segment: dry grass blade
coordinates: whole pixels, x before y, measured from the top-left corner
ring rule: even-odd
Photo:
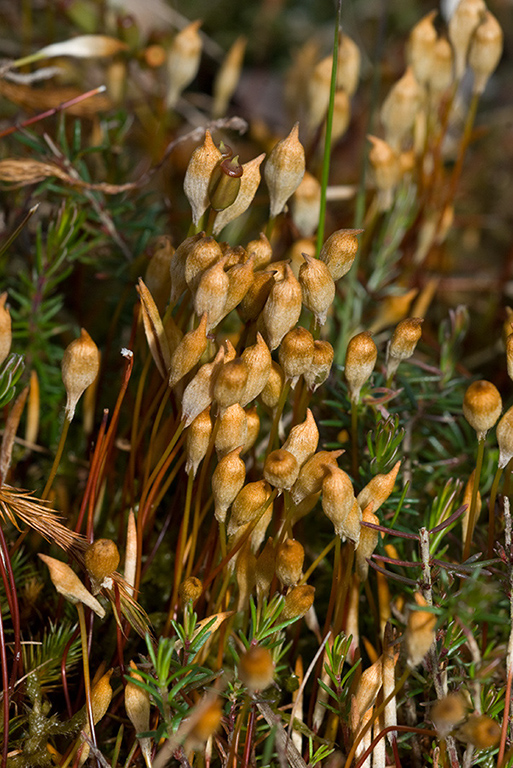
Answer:
[[[137,289],[141,302],[142,316],[146,338],[155,363],[162,377],[167,378],[169,370],[171,358],[171,354],[168,342],[159,312],[151,293],[140,277]]]
[[[153,637],[151,630],[151,624],[148,616],[144,610],[140,605],[132,596],[133,589],[119,573],[115,572],[111,575],[114,583],[113,589],[106,587],[102,590],[102,594],[110,600],[117,623],[121,628],[121,617],[118,611],[125,618],[133,629],[142,637],[145,637],[148,633]]]
[[[19,521],[21,521],[40,534],[48,541],[57,545],[66,551],[73,550],[80,552],[84,550],[86,546],[85,541],[82,536],[70,530],[60,522],[59,516],[49,506],[48,502],[36,498],[30,493],[21,489],[17,489],[4,484],[0,489],[0,517],[10,522],[20,531]]]
[[[53,176],[64,182],[83,189],[101,191],[106,194],[116,194],[136,188],[136,183],[129,183],[118,185],[103,183],[92,184],[70,175],[64,171],[57,165],[53,163],[13,158],[9,158],[0,162],[0,181],[8,184],[9,189],[31,185]]]
[[[46,88],[40,88],[36,89],[30,86],[8,82],[0,79],[0,92],[5,98],[29,111],[35,111],[51,109],[62,103],[74,100],[81,95],[82,91],[74,87]],[[108,110],[111,106],[111,100],[105,95],[98,95],[92,100],[81,101],[66,108],[68,114],[78,117],[92,117],[100,112]]]

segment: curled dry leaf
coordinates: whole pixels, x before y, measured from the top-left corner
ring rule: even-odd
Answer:
[[[171,355],[167,338],[159,312],[151,293],[140,277],[137,289],[141,302],[141,309],[145,333],[151,353],[160,374],[164,378],[168,377],[171,359]]]

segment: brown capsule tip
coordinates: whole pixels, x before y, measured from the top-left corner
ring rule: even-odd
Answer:
[[[301,578],[304,559],[305,554],[304,549],[300,542],[294,539],[287,539],[280,545],[276,554],[276,574],[281,582],[288,587],[295,586]]]
[[[498,744],[501,736],[501,730],[498,724],[488,716],[483,714],[473,714],[457,731],[457,737],[471,744],[478,749],[490,749]]]
[[[490,382],[486,380],[479,380],[471,384],[466,391],[463,400],[463,413],[467,421],[477,432],[478,440],[484,439],[487,431],[494,426],[500,415],[502,408],[502,402],[500,394],[495,386]]]
[[[192,603],[199,599],[203,590],[203,585],[200,579],[196,577],[189,577],[180,584],[179,590],[179,594],[182,604]]]
[[[263,472],[265,480],[274,487],[280,490],[289,490],[295,482],[298,476],[299,468],[297,460],[293,454],[284,449],[277,449],[269,454],[265,462]]]
[[[245,653],[241,655],[239,665],[239,676],[251,693],[258,690],[265,690],[274,681],[274,663],[271,654],[269,650],[260,646],[251,646]]]
[[[285,621],[291,619],[299,619],[306,615],[312,606],[314,601],[315,591],[315,587],[308,585],[301,585],[294,588],[285,596],[284,607],[279,619]]]
[[[107,539],[98,539],[87,548],[84,556],[86,567],[93,578],[100,582],[105,578],[112,575],[119,565],[120,557],[118,548],[114,541]]]

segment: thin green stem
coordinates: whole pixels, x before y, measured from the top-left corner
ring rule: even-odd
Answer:
[[[41,498],[45,501],[48,497],[59,466],[71,421],[65,416],[58,446],[50,473]]]
[[[277,217],[270,217],[267,223],[265,235],[270,242],[272,236]]]
[[[83,604],[79,601],[76,605],[79,619],[82,653],[84,680],[84,686],[86,699],[86,703],[91,739],[96,748],[96,741],[94,725],[94,718],[92,706],[91,685],[89,667],[88,644],[87,631]]]
[[[329,103],[326,122],[322,171],[321,180],[321,195],[319,217],[319,222],[317,232],[316,257],[318,258],[320,254],[324,240],[326,212],[327,191],[330,167],[332,126],[337,82],[338,55],[339,41],[339,33],[341,17],[341,0],[338,0],[337,4],[335,30],[333,49]]]
[[[313,562],[303,576],[298,585],[302,585],[306,584],[308,580],[314,571],[335,545],[337,540],[339,540],[339,537],[336,537],[330,541],[330,542]]]
[[[478,448],[476,462],[475,474],[470,507],[467,531],[463,554],[463,561],[467,560],[470,554],[472,539],[476,520],[477,506],[477,498],[479,487],[481,473],[484,454],[485,438],[483,438],[478,440]]]

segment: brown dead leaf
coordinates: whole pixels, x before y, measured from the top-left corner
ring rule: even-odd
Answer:
[[[0,79],[0,94],[10,101],[31,112],[44,111],[55,108],[62,103],[74,100],[82,94],[81,90],[71,87],[50,88],[52,87],[36,88],[21,84],[17,84]],[[99,94],[92,100],[87,99],[68,106],[65,111],[71,115],[78,117],[92,117],[101,112],[109,110],[113,105],[107,95]]]
[[[40,182],[46,178],[55,177],[68,184],[82,189],[102,191],[106,194],[116,194],[133,189],[138,185],[134,182],[118,185],[103,183],[89,183],[68,174],[56,164],[27,159],[8,158],[0,162],[0,182],[4,182],[9,188],[26,186]]]

